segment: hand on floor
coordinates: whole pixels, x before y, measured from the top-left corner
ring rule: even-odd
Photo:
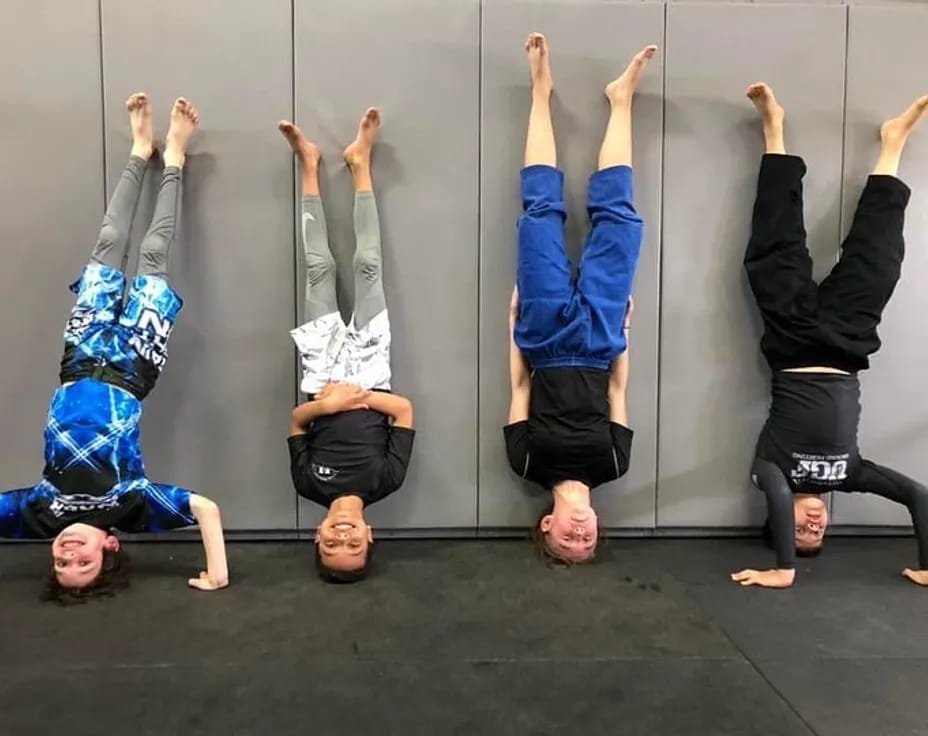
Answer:
[[[207,572],[202,571],[197,578],[192,578],[188,580],[188,585],[193,588],[203,591],[213,591],[228,587],[228,578],[216,579],[211,579]]]
[[[916,584],[924,586],[928,586],[928,570],[914,570],[907,568],[902,571],[903,576]]]
[[[731,575],[732,580],[739,583],[743,586],[760,585],[758,586],[773,588],[785,588],[789,587],[793,584],[795,577],[795,570],[789,569],[774,569],[761,571],[750,569],[746,569]]]

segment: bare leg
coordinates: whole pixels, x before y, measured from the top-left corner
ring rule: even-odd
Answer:
[[[881,153],[873,172],[876,175],[884,175],[897,176],[902,152],[908,136],[911,131],[928,110],[928,94],[917,99],[899,116],[883,123],[880,130],[882,142]]]
[[[747,89],[747,97],[752,100],[762,117],[766,150],[766,154],[786,154],[784,138],[784,120],[785,114],[783,109],[777,102],[771,88],[766,83],[754,83]]]
[[[532,104],[529,119],[524,161],[526,167],[536,165],[556,166],[556,147],[550,105],[550,99],[553,88],[553,83],[550,68],[549,51],[546,39],[541,33],[530,33],[525,46],[532,77]]]
[[[371,165],[372,149],[381,125],[380,111],[370,107],[361,118],[356,139],[344,150],[344,157],[351,171],[355,187],[354,219],[356,249],[353,261],[355,301],[354,314],[354,325],[361,330],[386,308],[382,277],[382,254],[378,212],[372,186]]]
[[[186,149],[199,123],[198,110],[184,98],[178,98],[173,105],[163,158],[164,168],[152,222],[140,246],[139,274],[167,278],[170,251],[176,237],[180,216],[182,185],[181,174],[185,161]]]
[[[649,45],[635,55],[621,76],[606,86],[605,94],[610,104],[611,112],[600,151],[598,167],[600,170],[621,165],[632,166],[632,101],[643,70],[658,49],[655,45]]]
[[[283,134],[294,153],[297,157],[301,168],[301,190],[302,196],[319,196],[320,193],[318,171],[321,155],[318,146],[307,140],[299,128],[289,121],[282,120],[278,125],[279,131]]]
[[[153,140],[150,103],[145,93],[135,93],[128,99],[126,105],[128,110],[133,141],[130,159],[117,184],[104,216],[99,237],[91,256],[92,262],[123,270],[132,223],[141,191],[141,184],[153,151]]]

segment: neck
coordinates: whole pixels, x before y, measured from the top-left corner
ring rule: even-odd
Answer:
[[[578,481],[562,481],[551,488],[555,506],[566,504],[570,506],[578,506],[576,505],[590,506],[590,488],[586,485]]]
[[[364,503],[360,496],[353,495],[349,495],[340,497],[333,501],[329,508],[329,515],[333,515],[339,513],[349,513],[354,515],[363,516]]]

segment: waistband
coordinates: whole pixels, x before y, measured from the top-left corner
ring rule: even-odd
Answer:
[[[140,401],[144,399],[147,392],[141,390],[139,386],[133,384],[126,376],[123,371],[117,370],[107,363],[101,364],[97,363],[62,369],[60,373],[60,384],[71,383],[86,379],[93,379],[119,388],[127,392]]]
[[[597,359],[587,356],[556,356],[558,357],[547,358],[532,361],[531,366],[532,370],[548,368],[563,367],[583,367],[606,371],[610,371],[610,361]]]

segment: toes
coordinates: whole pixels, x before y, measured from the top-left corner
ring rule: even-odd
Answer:
[[[135,93],[128,98],[126,104],[127,108],[131,111],[134,111],[143,107],[147,104],[148,101],[146,93]]]

